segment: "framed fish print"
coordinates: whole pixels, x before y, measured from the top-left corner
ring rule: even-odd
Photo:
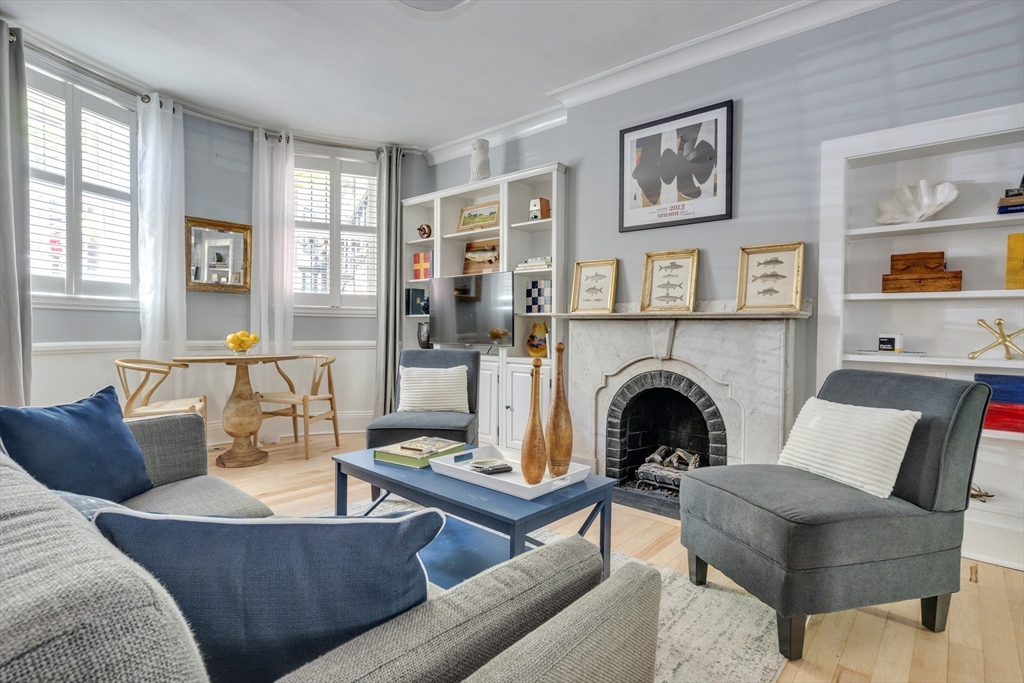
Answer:
[[[802,283],[805,242],[790,243],[740,248],[736,311],[797,312],[801,310],[802,300]]]
[[[576,262],[574,274],[570,313],[614,313],[617,278],[618,258]]]
[[[619,232],[624,232],[728,219],[732,218],[732,150],[733,100],[716,104],[629,128],[620,131],[620,217]]]
[[[698,249],[672,251],[652,252],[646,254],[640,311],[681,311],[690,312],[694,311],[695,295],[695,287],[698,263]]]

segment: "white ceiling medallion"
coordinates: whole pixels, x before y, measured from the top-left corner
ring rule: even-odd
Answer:
[[[451,10],[469,1],[470,0],[398,0],[403,4],[415,9],[423,11],[431,11],[433,12]]]

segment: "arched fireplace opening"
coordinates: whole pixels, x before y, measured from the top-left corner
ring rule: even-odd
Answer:
[[[613,493],[614,501],[675,518],[679,510],[678,491],[680,478],[691,468],[726,464],[726,437],[724,421],[714,401],[701,386],[681,375],[666,371],[654,371],[635,376],[621,387],[610,404],[607,422],[605,474],[619,482]]]

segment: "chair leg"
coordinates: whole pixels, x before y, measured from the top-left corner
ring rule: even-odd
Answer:
[[[708,564],[692,551],[687,549],[688,558],[689,578],[694,585],[702,586],[706,584],[707,580],[707,574]]]
[[[297,419],[298,415],[296,406],[292,405],[291,409],[292,414],[293,434],[294,443],[298,443],[298,423]]]
[[[789,660],[797,660],[802,659],[802,655],[807,617],[803,615],[784,617],[777,612],[778,637],[780,653]]]
[[[305,459],[309,461],[309,441],[310,437],[309,430],[310,426],[309,421],[309,403],[308,396],[303,396],[303,419],[304,439]]]
[[[951,597],[951,593],[947,593],[940,595],[921,599],[921,604],[922,624],[928,629],[937,633],[945,631]]]
[[[336,447],[340,448],[340,440],[336,402],[332,394],[330,405],[332,416],[332,422],[334,431],[334,435]]]

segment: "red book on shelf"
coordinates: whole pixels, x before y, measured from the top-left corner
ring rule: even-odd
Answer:
[[[428,279],[432,277],[431,270],[431,260],[432,252],[428,251],[424,252],[418,252],[413,254],[413,267],[414,279]]]
[[[988,407],[983,426],[988,429],[1012,432],[1024,432],[1024,405],[995,402],[991,402]]]

